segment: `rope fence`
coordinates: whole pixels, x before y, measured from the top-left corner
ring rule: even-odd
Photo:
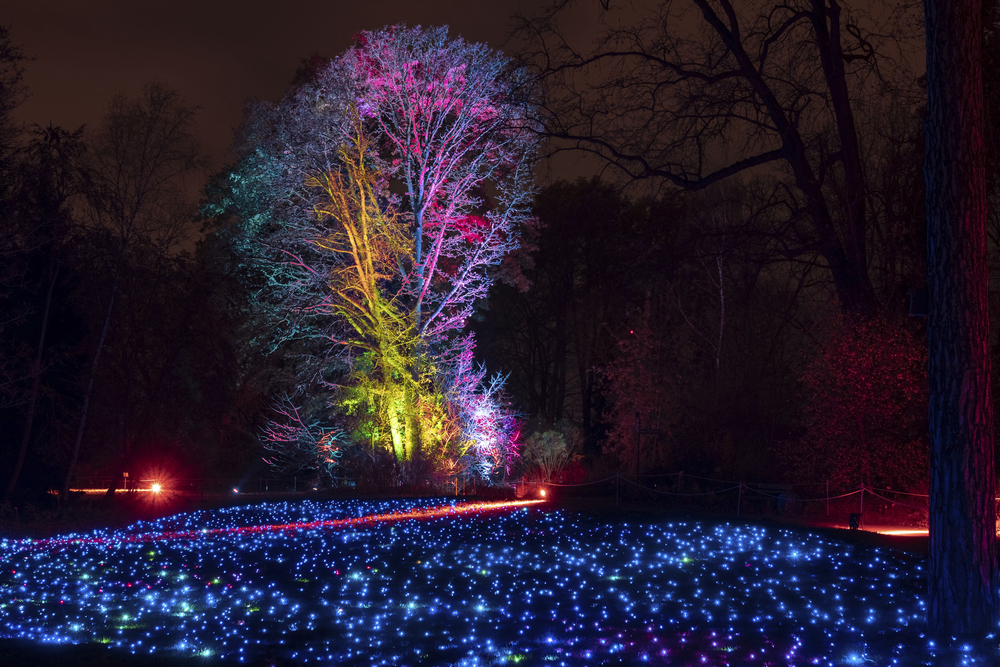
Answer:
[[[927,519],[929,494],[899,491],[862,484],[857,490],[829,495],[829,482],[810,482],[789,484],[737,481],[688,474],[682,471],[673,473],[632,475],[617,473],[597,480],[575,483],[534,481],[515,484],[515,488],[554,487],[568,490],[590,488],[614,482],[616,506],[620,504],[624,489],[633,489],[637,492],[651,494],[655,497],[682,499],[723,498],[734,495],[736,517],[740,516],[745,507],[760,511],[762,499],[774,504],[764,512],[773,510],[780,514],[795,514],[808,504],[825,503],[827,516],[831,514],[831,503],[859,496],[858,507],[849,511],[854,526],[855,516],[859,525],[863,525],[865,509],[882,514],[900,509],[917,513]],[[171,489],[205,493],[264,493],[307,492],[313,489],[314,479],[304,476],[283,478],[195,478],[170,480]],[[76,478],[73,489],[106,490],[112,480],[106,477]],[[126,484],[117,486],[121,490],[149,490],[156,479],[128,477]],[[810,494],[802,498],[795,490],[827,486],[827,495]],[[337,487],[350,488],[354,480],[338,480]],[[695,487],[688,491],[683,490],[686,483]],[[996,500],[1000,517],[1000,496]],[[836,510],[844,511],[842,503]],[[718,484],[718,488],[704,488]]]
[[[614,474],[598,480],[577,483],[537,482],[527,484],[531,486],[557,487],[569,490],[575,488],[591,487],[615,481],[616,506],[620,504],[623,488],[632,488],[655,496],[677,498],[702,498],[735,495],[736,516],[739,517],[745,506],[763,500],[774,503],[778,514],[794,514],[808,504],[825,503],[827,516],[832,502],[858,497],[858,507],[850,510],[852,527],[863,525],[867,505],[868,513],[891,514],[899,510],[918,513],[918,517],[911,516],[907,518],[927,519],[929,494],[899,491],[862,484],[857,490],[833,494],[819,495],[814,492],[802,497],[793,490],[807,491],[809,487],[825,486],[829,491],[829,482],[811,482],[788,484],[738,481],[692,475],[683,472],[671,473],[632,475]],[[695,488],[689,491],[682,490],[683,482],[695,482]],[[719,488],[704,490],[705,486],[718,484]],[[997,497],[998,515],[1000,517],[1000,497]],[[844,511],[842,502],[837,511]],[[656,480],[665,480],[657,485]]]

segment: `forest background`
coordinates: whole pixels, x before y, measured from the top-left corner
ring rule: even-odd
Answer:
[[[551,183],[537,193],[520,239],[486,295],[476,296],[469,324],[476,337],[475,356],[488,370],[506,375],[507,401],[523,418],[519,434],[526,456],[512,464],[507,480],[523,475],[579,481],[609,472],[677,472],[777,482],[830,480],[832,491],[866,484],[924,493],[927,475],[925,338],[921,299],[924,276],[922,85],[898,49],[920,17],[844,15],[844,88],[838,88],[815,41],[791,40],[792,28],[760,23],[745,38],[798,77],[771,86],[802,139],[802,160],[759,160],[777,115],[742,96],[755,82],[707,81],[705,68],[671,86],[693,112],[660,127],[663,115],[646,116],[613,92],[663,84],[652,71],[607,67],[608,79],[585,85],[562,74],[586,63],[559,41],[558,15],[533,19],[520,54],[546,82],[539,121],[556,148],[597,151],[611,166],[601,179]],[[4,81],[0,112],[0,203],[2,207],[0,305],[0,456],[11,473],[4,497],[35,495],[66,484],[67,471],[116,478],[162,471],[179,478],[292,474],[263,463],[274,458],[274,434],[298,408],[306,410],[294,442],[310,456],[289,463],[322,474],[390,487],[401,481],[399,457],[378,457],[358,435],[358,425],[300,380],[301,348],[262,343],[272,322],[259,317],[260,291],[232,234],[236,213],[212,210],[223,169],[198,202],[190,200],[190,182],[204,177],[208,164],[192,133],[198,114],[178,93],[161,84],[111,100],[103,124],[91,130],[18,125],[11,114],[26,92],[19,85],[26,62],[6,30],[0,37]],[[652,16],[594,48],[629,42],[638,50],[671,49],[688,64],[717,62],[711,31],[672,43],[651,31]],[[168,150],[142,155],[121,153],[121,133],[138,131]],[[999,68],[987,47],[984,65],[986,100],[994,104]],[[993,205],[989,231],[991,276],[997,271],[1000,219]],[[343,434],[335,467],[318,455],[333,430]],[[322,63],[308,57],[292,78],[291,97]],[[990,293],[991,351],[996,356],[1000,301]],[[855,268],[853,287],[834,269],[841,252]],[[729,140],[747,117],[759,131],[742,143]],[[606,120],[612,110],[643,131],[630,135]],[[321,398],[312,405],[285,403],[304,392]],[[854,155],[845,150],[846,117],[854,131]],[[995,44],[996,20],[986,20],[985,44]],[[124,189],[117,177],[131,170],[142,177]],[[715,178],[711,166],[746,163]],[[990,164],[989,187],[997,201],[997,168]],[[659,146],[650,136],[684,137],[683,141]],[[422,471],[427,480],[466,473]],[[876,29],[891,19],[896,31],[888,37]],[[809,191],[803,169],[812,169],[816,191]],[[578,131],[584,126],[608,128],[604,135]],[[990,108],[991,132],[1000,115]]]

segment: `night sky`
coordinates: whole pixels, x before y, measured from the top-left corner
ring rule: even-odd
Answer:
[[[118,92],[138,93],[146,82],[160,81],[176,89],[190,102],[199,106],[198,131],[217,168],[223,164],[246,99],[276,100],[286,90],[301,58],[313,52],[332,57],[349,47],[356,32],[403,21],[409,25],[449,25],[453,34],[502,49],[511,27],[511,16],[518,11],[534,15],[548,0],[491,0],[482,3],[465,0],[350,0],[268,2],[221,0],[172,0],[168,2],[125,0],[79,2],[52,0],[16,0],[6,2],[0,21],[11,26],[12,40],[37,60],[28,63],[25,80],[32,96],[16,113],[22,120],[43,125],[50,123],[72,129],[84,123],[96,128],[111,97]],[[590,9],[596,18],[598,5]]]

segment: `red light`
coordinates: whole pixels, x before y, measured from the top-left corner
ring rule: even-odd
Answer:
[[[178,539],[190,539],[238,533],[256,533],[312,529],[332,529],[411,519],[428,519],[438,517],[457,517],[466,513],[512,509],[528,506],[544,502],[540,500],[521,500],[517,501],[482,501],[432,507],[419,507],[406,510],[349,518],[295,523],[177,531],[129,535],[113,538],[96,537],[84,538],[48,538],[31,541],[28,545],[35,548],[57,547],[69,544],[107,544],[136,543]]]

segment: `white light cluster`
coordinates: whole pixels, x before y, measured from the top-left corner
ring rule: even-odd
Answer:
[[[135,653],[171,653],[252,662],[270,655],[301,663],[414,664],[600,664],[608,662],[715,665],[931,665],[941,656],[924,636],[926,574],[916,557],[851,545],[787,530],[725,523],[620,523],[537,508],[496,509],[456,515],[452,506],[430,518],[400,518],[399,513],[429,507],[428,501],[347,501],[279,503],[184,514],[114,532],[97,532],[51,540],[0,542],[0,636],[48,642],[99,642]],[[963,664],[995,664],[995,641],[990,655],[963,654]],[[372,515],[387,519],[345,524],[345,519]]]

